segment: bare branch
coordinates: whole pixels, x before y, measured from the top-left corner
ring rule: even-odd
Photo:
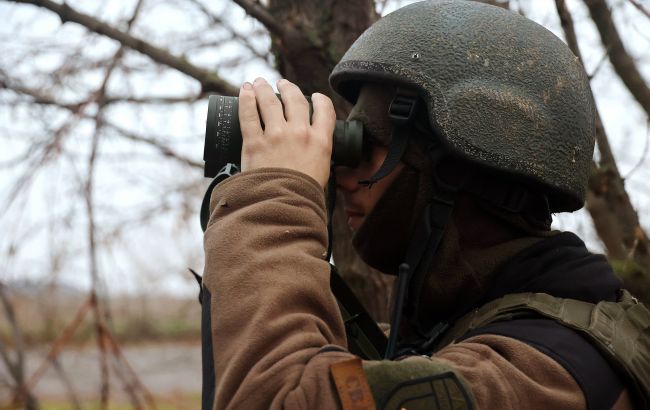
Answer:
[[[220,17],[216,15],[206,8],[204,4],[197,0],[189,0],[194,5],[209,18],[211,19],[213,23],[223,27],[230,35],[232,39],[237,41],[245,47],[256,57],[268,62],[269,60],[269,53],[264,54],[259,51],[251,44],[249,36],[243,36],[235,30]]]
[[[82,323],[91,306],[91,299],[89,298],[80,306],[73,319],[63,330],[57,338],[52,344],[46,358],[32,375],[27,383],[28,388],[31,390],[35,387],[38,382],[52,364],[54,359],[60,354],[64,346],[71,338]]]
[[[0,302],[4,309],[6,317],[10,324],[16,353],[16,358],[13,362],[9,355],[7,348],[0,337],[0,354],[15,384],[14,402],[21,405],[24,400],[27,410],[38,410],[38,403],[25,383],[24,372],[24,352],[25,348],[21,331],[16,319],[15,311],[5,291],[5,285],[0,282]]]
[[[625,176],[624,178],[627,179],[637,171],[645,162],[650,144],[650,118],[647,119],[646,126],[646,135],[644,147],[641,156],[639,160]]]
[[[609,51],[607,50],[603,55],[592,71],[592,72],[587,75],[590,80],[594,78],[598,73],[604,64],[604,63],[607,59]]]
[[[4,89],[14,91],[15,93],[27,96],[31,98],[31,102],[40,105],[47,105],[62,108],[71,111],[78,111],[80,107],[88,104],[88,97],[81,101],[69,103],[58,101],[50,96],[45,94],[42,90],[29,88],[6,76],[6,74],[0,70],[0,89]],[[181,96],[144,96],[140,97],[126,96],[104,96],[102,103],[106,106],[118,103],[125,103],[144,104],[161,105],[185,103],[192,103],[204,97],[203,93]]]
[[[173,68],[195,79],[200,82],[203,90],[217,92],[226,95],[237,95],[238,88],[219,77],[217,74],[196,66],[164,49],[155,46],[141,39],[119,30],[89,15],[78,12],[65,3],[59,4],[49,0],[8,0],[18,3],[32,4],[52,11],[58,15],[63,23],[69,21],[77,23],[96,33],[107,36],[123,45],[139,52],[159,63]]]
[[[48,95],[43,94],[38,90],[31,89],[22,85],[0,77],[0,85],[4,85],[8,89],[15,91],[33,98],[34,103],[53,106],[62,108],[70,111],[77,116],[84,119],[95,119],[95,117],[80,113],[80,108],[90,104],[88,99],[79,103],[69,104],[60,102]],[[181,163],[194,168],[204,168],[202,163],[183,156],[168,146],[156,139],[138,135],[126,129],[104,121],[103,126],[116,132],[125,138],[150,145],[155,148],[164,156],[175,160]],[[193,102],[199,99],[202,95],[198,94],[193,96],[177,97],[105,97],[102,102],[105,106],[111,104],[119,102],[127,102],[151,104],[159,104]],[[47,157],[52,148],[58,144],[58,140],[56,138],[43,149],[43,155],[35,162],[35,166],[30,168],[26,175],[29,176],[33,175],[36,165],[42,163]],[[66,123],[56,135],[59,135],[66,131],[70,128],[70,124]],[[22,189],[26,186],[25,180],[21,179],[16,186]],[[16,198],[17,192],[13,192],[10,198]]]
[[[200,162],[195,161],[179,154],[166,145],[155,139],[142,136],[136,134],[113,124],[105,123],[106,128],[112,128],[124,137],[131,140],[148,144],[157,149],[165,156],[176,160],[191,167],[198,168],[202,168],[205,166]]]
[[[157,105],[182,104],[192,103],[204,97],[202,93],[183,96],[145,96],[141,97],[119,96],[106,96],[103,101],[104,105],[109,105],[117,103],[123,103],[146,104]]]
[[[561,24],[564,34],[566,43],[571,50],[584,64],[581,53],[578,43],[576,35],[572,17],[565,3],[565,0],[555,0],[556,7]]]
[[[611,13],[605,0],[584,0],[590,12],[590,14],[599,32],[604,47],[609,50],[609,58],[616,72],[633,96],[650,117],[650,89],[638,70],[633,59],[628,53],[625,48],[623,42],[613,21]]]
[[[599,236],[605,244],[609,257],[613,260],[626,260],[631,255],[635,261],[646,268],[650,265],[650,241],[641,226],[638,215],[631,203],[619,171],[600,116],[596,108],[595,129],[596,139],[600,153],[599,167],[594,163],[594,169],[590,178],[587,196],[587,207]],[[581,55],[574,29],[573,20],[564,0],[556,0],[556,6],[567,41],[574,54],[582,61]]]
[[[636,0],[629,0],[633,5],[635,7],[642,13],[647,17],[650,18],[650,11],[649,11],[641,4]]]
[[[71,407],[75,410],[81,410],[82,408],[78,395],[74,389],[73,385],[63,367],[60,363],[56,357],[51,360],[53,360],[52,366],[57,373],[65,388],[70,402]]]
[[[65,103],[57,101],[45,94],[40,90],[32,89],[16,82],[8,77],[4,71],[0,70],[0,89],[4,89],[11,90],[19,94],[25,95],[32,98],[32,102],[36,104],[56,106],[62,108],[72,111],[77,111],[82,104],[82,103]],[[86,104],[85,100],[83,104]]]
[[[284,28],[266,9],[258,3],[251,2],[247,0],[232,0],[247,12],[246,13],[259,21],[274,35],[281,38],[285,36],[286,32]]]
[[[572,17],[566,5],[565,0],[555,0],[557,10],[565,37],[567,44],[576,57],[584,64],[584,61],[579,47]],[[605,132],[599,112],[596,109],[596,139],[601,156],[600,161],[600,166],[610,168],[620,179],[620,174],[618,170],[608,138]]]

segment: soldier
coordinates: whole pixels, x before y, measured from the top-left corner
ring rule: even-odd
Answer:
[[[349,117],[363,121],[367,155],[359,168],[337,168],[337,184],[343,193],[349,225],[355,230],[354,245],[366,262],[384,272],[397,275],[391,332],[385,360],[362,360],[348,351],[344,323],[330,288],[324,187],[328,181],[335,113],[331,101],[322,94],[313,94],[313,118],[299,88],[285,79],[278,82],[282,105],[263,78],[241,86],[239,111],[243,140],[241,173],[224,181],[212,192],[210,221],[205,236],[206,264],[203,289],[206,326],[204,357],[215,366],[204,375],[204,408],[342,408],[346,409],[531,408],[627,408],[648,406],[650,379],[650,313],[624,290],[603,256],[591,254],[574,234],[550,230],[551,214],[582,208],[594,145],[594,108],[587,78],[579,62],[559,39],[536,23],[502,9],[473,2],[417,2],[380,19],[355,42],[329,77],[333,88],[355,105]]]

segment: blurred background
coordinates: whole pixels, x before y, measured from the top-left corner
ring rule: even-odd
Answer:
[[[329,90],[326,77],[351,43],[377,18],[411,1],[371,0],[112,0],[101,1],[1,0],[0,9],[0,305],[0,409],[163,408],[199,408],[201,383],[199,286],[188,269],[203,272],[203,251],[198,212],[208,181],[203,178],[202,157],[208,94],[235,95],[241,83],[262,76],[272,82],[283,77],[297,83],[307,95],[318,90],[333,97],[340,119],[351,108]],[[556,215],[554,228],[577,232],[594,252],[605,253],[628,287],[647,303],[650,299],[650,214],[649,120],[650,116],[650,2],[646,0],[486,0],[536,21],[566,41],[586,67],[601,117],[586,208],[573,214]],[[351,250],[347,225],[337,215],[334,257],[343,274],[377,320],[386,321],[391,279],[367,268]]]

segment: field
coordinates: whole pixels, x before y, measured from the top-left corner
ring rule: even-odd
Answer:
[[[149,393],[158,409],[192,409],[200,407],[201,372],[200,332],[200,306],[196,298],[182,299],[166,296],[135,297],[120,296],[109,300],[110,308],[107,323],[115,337],[120,352],[126,360],[121,364],[109,354],[107,363],[109,372],[109,409],[133,408],[133,389],[142,404]],[[42,409],[100,409],[101,363],[92,313],[88,313],[68,342],[64,343],[55,361],[48,360],[47,356],[56,340],[87,299],[87,296],[74,291],[51,288],[37,291],[24,291],[12,288],[8,293],[25,343],[25,378]],[[0,362],[0,409],[23,408],[12,404],[13,381],[5,362]],[[1,315],[0,336],[9,349],[10,357],[15,357],[15,342],[9,321]],[[37,381],[32,378],[42,364],[47,363],[48,368]],[[125,371],[130,366],[136,378]]]

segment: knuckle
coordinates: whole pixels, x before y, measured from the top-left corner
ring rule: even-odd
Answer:
[[[282,106],[282,104],[275,94],[270,94],[272,95],[265,96],[264,101],[263,103],[272,107],[277,108]]]
[[[281,127],[277,126],[271,126],[265,129],[265,135],[269,138],[273,139],[281,137],[283,133],[283,129]]]
[[[296,125],[293,130],[294,135],[298,136],[299,137],[306,137],[309,135],[309,131],[306,125],[300,124],[301,125]]]

